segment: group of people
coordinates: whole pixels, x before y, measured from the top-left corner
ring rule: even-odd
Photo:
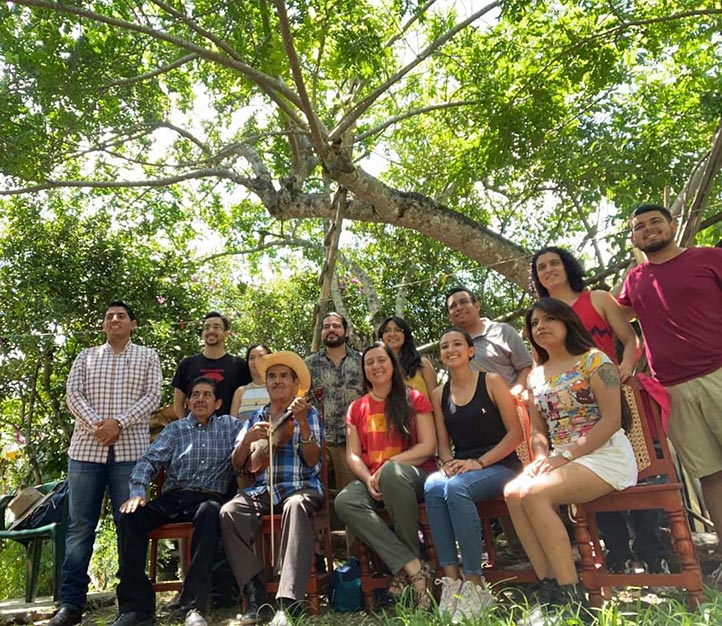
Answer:
[[[351,541],[360,539],[379,555],[392,573],[391,595],[412,594],[418,606],[429,607],[432,572],[420,549],[418,503],[423,500],[442,572],[440,610],[454,623],[473,618],[494,600],[483,579],[481,533],[476,503],[504,495],[516,533],[537,576],[539,605],[584,604],[567,531],[557,512],[559,505],[582,503],[635,484],[638,475],[634,454],[621,426],[621,383],[633,374],[642,349],[629,319],[639,319],[651,372],[670,395],[669,436],[688,472],[700,480],[712,522],[722,525],[722,422],[717,414],[722,398],[722,249],[678,247],[674,222],[666,207],[642,204],[631,216],[632,242],[648,259],[629,273],[619,298],[584,288],[582,267],[567,250],[549,246],[533,255],[530,275],[540,299],[527,310],[523,328],[532,353],[512,326],[481,317],[479,300],[463,286],[446,294],[445,305],[451,326],[440,338],[440,359],[449,376],[440,387],[432,364],[417,352],[409,325],[400,317],[388,317],[379,327],[378,340],[359,354],[348,345],[349,323],[340,313],[328,313],[322,322],[322,349],[305,360],[290,351],[272,352],[264,345],[250,346],[245,362],[224,352],[228,321],[214,312],[203,323],[204,353],[183,360],[173,380],[177,419],[148,447],[147,417],[160,398],[161,373],[156,353],[129,341],[136,324],[132,309],[122,302],[112,302],[105,315],[106,344],[82,351],[67,380],[68,404],[77,421],[69,450],[70,523],[61,591],[62,605],[50,626],[79,624],[86,602],[88,564],[104,491],[109,490],[119,537],[120,577],[116,626],[153,624],[154,594],[144,570],[148,530],[170,521],[193,521],[192,560],[180,599],[187,626],[205,626],[211,584],[210,572],[220,539],[245,602],[242,625],[269,620],[275,626],[286,625],[302,603],[313,557],[315,539],[309,517],[322,506],[321,466],[323,449],[338,492],[334,505]],[[609,569],[623,568],[635,550],[649,572],[666,571],[666,548],[658,536],[659,519],[654,513],[633,523],[637,536],[632,546],[623,513],[599,521],[609,548]],[[274,505],[282,515],[276,612],[265,617],[265,566],[253,550],[261,519]],[[517,413],[520,403],[527,406],[532,430],[528,442],[533,460],[524,468],[515,451],[525,436]],[[324,422],[304,394],[316,386],[324,389]],[[164,467],[163,493],[147,501],[147,486]],[[236,491],[234,474],[242,474],[250,485]],[[391,528],[378,513],[382,506],[394,522]]]

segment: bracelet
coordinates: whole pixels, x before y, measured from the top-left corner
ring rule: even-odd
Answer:
[[[480,465],[481,469],[484,469],[485,467],[484,463],[482,462],[481,457],[477,459],[476,458],[476,462]]]
[[[443,467],[453,461],[453,459],[448,459],[450,460],[443,461],[439,461],[438,467]]]
[[[315,437],[312,432],[307,439],[299,438],[298,444],[302,445],[307,445],[315,441]]]

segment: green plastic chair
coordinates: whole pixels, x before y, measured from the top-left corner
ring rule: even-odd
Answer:
[[[58,601],[61,581],[61,568],[65,553],[65,541],[68,528],[69,508],[69,497],[65,498],[61,521],[36,528],[15,530],[5,530],[5,515],[6,509],[14,494],[0,496],[0,540],[9,539],[24,543],[26,547],[25,598],[26,603],[34,602],[36,597],[40,570],[40,564],[43,541],[47,540],[51,541],[53,549],[53,566],[54,584],[53,597],[54,601]],[[52,481],[34,487],[44,494],[49,493],[62,481]]]

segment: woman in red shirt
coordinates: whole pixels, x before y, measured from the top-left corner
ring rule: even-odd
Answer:
[[[347,529],[377,553],[395,575],[391,590],[400,592],[406,582],[413,586],[416,604],[426,609],[432,604],[427,589],[431,576],[428,565],[421,561],[419,550],[418,502],[422,501],[425,479],[435,468],[433,457],[436,447],[436,436],[431,404],[424,394],[406,386],[402,369],[391,349],[382,342],[374,342],[362,355],[365,383],[368,393],[351,404],[346,415],[346,452],[349,468],[357,479],[345,487],[335,499],[335,510]],[[395,524],[392,530],[376,512],[384,506]]]

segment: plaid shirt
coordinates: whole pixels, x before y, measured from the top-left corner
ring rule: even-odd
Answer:
[[[334,363],[327,355],[325,349],[311,355],[305,359],[312,377],[312,388],[321,386],[324,391],[323,401],[324,411],[324,426],[326,438],[329,444],[342,444],[346,441],[345,418],[349,404],[365,394],[364,381],[360,354],[346,345],[346,353],[337,368]]]
[[[320,478],[322,455],[314,466],[307,466],[302,455],[300,428],[298,424],[294,422],[294,430],[290,441],[282,447],[274,448],[273,457],[274,481],[273,497],[274,505],[280,502],[300,489],[314,489],[322,494],[323,490]],[[243,427],[236,440],[236,445],[240,444],[252,426],[260,421],[270,421],[270,403],[251,416],[247,421],[243,423]],[[255,474],[256,481],[254,485],[244,490],[246,494],[253,496],[268,493],[268,469]],[[309,405],[308,410],[308,419],[312,434],[321,447],[323,439],[323,431],[317,410]]]
[[[227,415],[213,415],[204,427],[190,414],[184,418],[170,423],[163,430],[143,456],[137,461],[130,479],[130,497],[144,496],[149,483],[158,473],[162,465],[166,465],[166,476],[162,492],[183,489],[213,492],[222,495],[227,492],[233,473],[231,457],[236,438],[243,425],[242,421]]]
[[[67,404],[76,421],[68,452],[69,457],[78,461],[107,463],[109,448],[96,441],[93,425],[103,419],[117,419],[121,427],[120,435],[113,447],[116,462],[136,461],[145,451],[149,443],[149,420],[151,412],[159,403],[161,395],[162,374],[158,356],[154,350],[133,343],[129,341],[121,353],[115,353],[109,343],[83,350],[73,364],[67,382]]]

